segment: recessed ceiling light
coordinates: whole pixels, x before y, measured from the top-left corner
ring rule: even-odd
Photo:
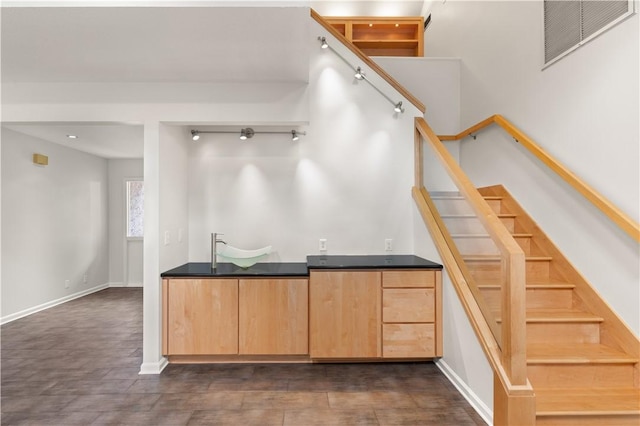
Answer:
[[[66,137],[70,139],[76,139],[79,137],[76,135],[67,134]]]

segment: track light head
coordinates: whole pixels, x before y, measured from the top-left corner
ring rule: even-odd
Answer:
[[[291,132],[292,136],[292,141],[296,141],[299,140],[299,136],[297,131],[296,130],[292,130]]]
[[[245,129],[241,129],[240,139],[243,140],[245,140],[253,137],[255,133],[253,129],[251,128],[243,128]]]
[[[192,140],[195,141],[199,140],[200,137],[199,132],[198,130],[191,130]]]
[[[325,37],[320,37],[321,44],[321,48],[323,49],[327,49],[329,46],[327,42]]]
[[[363,80],[365,75],[361,68],[362,67],[357,67],[356,72],[354,76],[357,80]]]
[[[394,111],[398,113],[403,113],[404,111],[404,109],[402,105],[402,101],[399,101],[394,107]]]

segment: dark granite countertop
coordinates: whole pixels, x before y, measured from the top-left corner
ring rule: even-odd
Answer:
[[[296,263],[286,263],[282,262],[274,263],[258,263],[246,269],[241,268],[231,263],[218,263],[215,271],[211,269],[211,263],[205,262],[191,262],[165,272],[161,274],[161,277],[173,277],[177,278],[184,277],[219,277],[242,276],[308,276],[307,264],[302,262]]]
[[[294,276],[305,277],[309,275],[309,269],[391,269],[395,268],[418,269],[442,269],[442,265],[430,261],[413,255],[334,255],[320,256],[307,256],[307,263],[298,262],[258,263],[246,269],[241,268],[231,263],[218,263],[216,270],[211,270],[211,264],[207,262],[190,262],[160,274],[164,278],[171,277],[175,278],[196,277],[219,277],[252,276],[256,277],[265,276]]]
[[[430,261],[414,255],[334,255],[320,256],[314,255],[312,256],[307,256],[307,265],[309,269],[376,269],[399,268],[424,269],[442,269],[442,265]]]

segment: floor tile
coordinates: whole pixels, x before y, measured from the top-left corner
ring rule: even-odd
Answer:
[[[447,410],[430,410],[415,408],[410,409],[376,409],[375,414],[381,426],[390,426],[405,425],[409,426],[422,425],[455,426],[476,426],[476,424],[466,413],[463,409],[451,411]]]
[[[298,426],[303,425],[307,426],[358,425],[377,425],[379,424],[373,410],[344,410],[322,409],[308,409],[306,410],[289,410],[285,411],[284,426]]]
[[[283,418],[284,414],[282,410],[272,409],[244,409],[240,410],[215,410],[195,411],[189,422],[189,426],[196,425],[208,425],[249,426],[279,426],[283,424]],[[303,426],[303,424],[298,425]]]
[[[369,408],[385,407],[404,408],[417,408],[417,405],[408,393],[391,391],[390,392],[380,391],[369,391],[365,392],[328,392],[329,407],[336,409],[346,409]]]
[[[184,411],[189,410],[205,410],[228,409],[240,409],[243,403],[244,392],[229,392],[224,391],[220,392],[198,393],[162,394],[154,406],[154,410],[180,410]]]
[[[246,392],[242,406],[243,409],[264,408],[287,409],[293,409],[313,407],[324,408],[328,408],[327,394],[323,392],[287,392],[267,391],[265,392]]]
[[[92,426],[113,425],[142,425],[165,426],[182,426],[187,425],[192,415],[192,411],[176,411],[172,412],[160,411],[130,412],[131,411],[112,411],[114,412],[103,413],[91,423]]]

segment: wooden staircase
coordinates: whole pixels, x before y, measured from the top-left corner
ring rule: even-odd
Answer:
[[[536,394],[536,425],[640,425],[640,341],[564,257],[540,229],[501,185],[478,189],[526,254],[526,292],[527,374]],[[500,284],[500,262],[497,251],[478,221],[464,211],[462,197],[435,195],[433,199],[485,301],[496,321],[500,322],[501,289]]]

